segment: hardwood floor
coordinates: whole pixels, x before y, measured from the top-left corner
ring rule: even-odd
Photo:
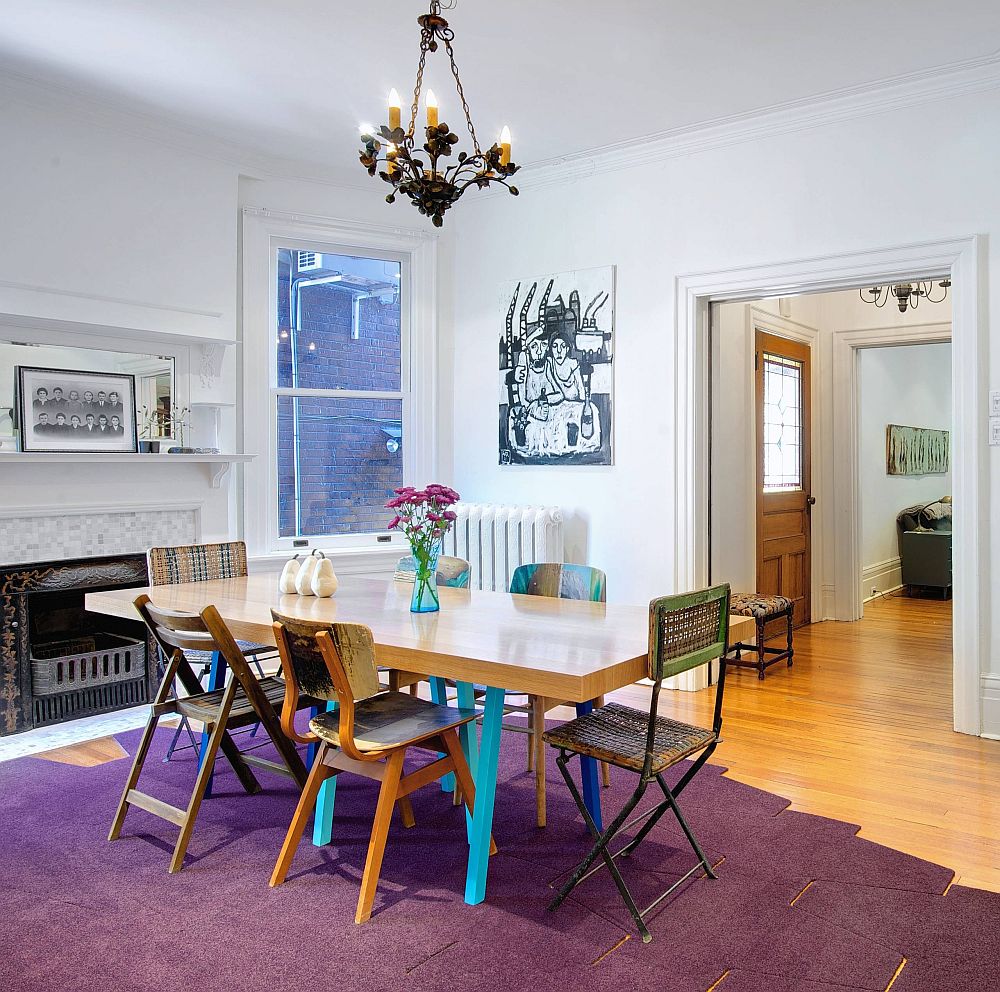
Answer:
[[[951,602],[897,596],[867,603],[865,619],[856,623],[823,622],[796,631],[794,668],[775,665],[762,683],[750,670],[731,670],[727,676],[723,739],[713,760],[728,767],[729,777],[790,798],[793,808],[859,824],[863,837],[955,869],[958,883],[1000,891],[1000,743],[955,733],[952,728]],[[660,709],[679,719],[708,725],[714,694],[670,693]],[[617,692],[617,698],[640,706],[644,697],[638,686]]]
[[[790,798],[793,808],[859,824],[864,837],[954,869],[958,883],[1000,891],[1000,743],[953,733],[951,721],[951,603],[898,596],[868,603],[864,620],[854,623],[823,622],[795,631],[795,667],[773,666],[762,683],[751,670],[731,670],[727,678],[724,739],[713,760],[728,767],[729,777]],[[714,690],[697,693],[664,693],[660,710],[692,723],[710,724]],[[82,765],[120,757],[112,747],[93,742],[44,755],[65,762],[75,750]],[[648,689],[632,685],[612,696],[641,708],[648,706]],[[555,709],[550,716],[572,715]]]

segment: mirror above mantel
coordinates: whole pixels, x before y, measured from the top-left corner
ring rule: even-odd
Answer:
[[[170,443],[174,436],[172,415],[178,407],[174,357],[168,356],[66,346],[17,340],[12,336],[8,339],[0,339],[0,451],[16,450],[17,418],[15,410],[17,367],[27,367],[101,373],[123,373],[135,376],[135,398],[137,421],[137,433],[140,443]]]

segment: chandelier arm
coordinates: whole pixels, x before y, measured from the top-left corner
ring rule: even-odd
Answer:
[[[451,70],[455,80],[458,94],[461,102],[468,128],[473,144],[476,156],[482,155],[471,116],[471,112],[465,96],[454,54],[451,38],[445,36],[445,47],[449,57]]]

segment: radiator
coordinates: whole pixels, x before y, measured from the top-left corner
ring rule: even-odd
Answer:
[[[457,521],[444,539],[443,553],[468,560],[471,566],[470,586],[475,589],[507,592],[515,568],[521,564],[551,561],[560,562],[564,561],[564,540],[562,510],[557,507],[527,507],[490,504],[458,503],[451,508],[457,513]]]

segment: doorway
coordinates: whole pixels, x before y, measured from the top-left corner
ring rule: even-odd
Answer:
[[[708,582],[710,550],[719,547],[714,527],[710,546],[709,493],[719,487],[718,467],[710,469],[710,368],[719,358],[710,351],[710,305],[715,301],[749,300],[781,294],[811,293],[950,273],[953,283],[953,494],[963,511],[954,528],[953,571],[956,596],[953,635],[954,683],[954,727],[962,733],[981,733],[980,684],[985,644],[981,621],[986,602],[985,557],[989,519],[986,503],[983,445],[985,428],[979,416],[985,393],[977,371],[984,360],[986,321],[980,305],[981,237],[972,236],[936,242],[826,256],[678,277],[674,372],[677,474],[674,517],[675,581],[678,588],[690,588]],[[839,570],[851,557],[830,552]],[[813,601],[827,593],[813,586]],[[813,551],[817,543],[815,513],[813,520]],[[833,410],[823,410],[824,419],[832,420]],[[825,362],[835,362],[835,356],[825,355]],[[743,417],[732,424],[738,432]]]

